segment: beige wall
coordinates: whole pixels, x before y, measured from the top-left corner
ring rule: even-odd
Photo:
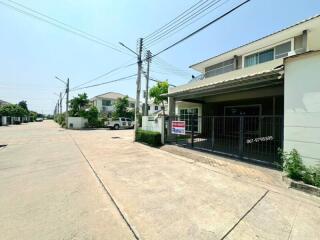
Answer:
[[[320,164],[320,76],[320,53],[312,53],[303,55],[286,60],[285,67],[285,83],[284,106],[284,148],[287,152],[295,147],[303,157],[303,161],[308,165]]]
[[[307,45],[307,49],[308,51],[313,50],[320,50],[320,24],[316,24],[318,25],[310,26],[310,28],[308,30]]]

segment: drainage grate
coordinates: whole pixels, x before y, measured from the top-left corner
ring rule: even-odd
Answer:
[[[120,137],[116,136],[114,137],[111,138],[113,139],[120,139]]]

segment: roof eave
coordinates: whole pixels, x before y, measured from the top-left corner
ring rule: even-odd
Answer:
[[[185,95],[197,93],[205,91],[211,91],[215,89],[215,88],[233,86],[236,84],[237,86],[242,84],[246,84],[251,81],[255,79],[268,80],[273,79],[277,80],[283,78],[283,66],[277,68],[267,72],[260,73],[253,75],[246,76],[239,78],[232,79],[208,85],[197,87],[189,89],[185,89],[177,92],[169,93],[165,96],[170,97],[178,97],[185,96]]]

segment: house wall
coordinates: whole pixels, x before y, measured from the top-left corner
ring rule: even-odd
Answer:
[[[102,111],[102,99],[96,99],[95,102],[95,106],[99,109],[97,110]]]
[[[320,40],[319,42],[320,36],[320,24],[316,25],[310,26],[310,28],[308,28],[307,37],[307,50],[320,50]]]
[[[284,148],[287,152],[294,148],[301,154],[304,162],[308,165],[320,164],[320,81],[319,77],[320,61],[320,53],[311,53],[292,58],[287,59],[285,63],[285,86],[284,109]]]
[[[287,41],[297,36],[301,35],[304,30],[307,30],[308,37],[307,38],[307,50],[318,50],[320,47],[319,39],[320,35],[320,18],[319,16],[312,19],[308,19],[275,33],[269,35],[245,45],[219,55],[196,64],[191,66],[194,69],[203,73],[205,72],[205,68],[223,61],[230,59],[236,55],[239,56],[243,56],[254,52],[259,49],[265,49],[273,45],[277,45],[283,41]]]
[[[99,112],[112,113],[114,110],[114,105],[116,101],[117,100],[112,99],[108,99],[96,98],[93,102],[94,106],[96,106],[97,107]],[[102,104],[102,100],[110,100],[111,102],[111,106],[103,106]],[[127,109],[132,110],[135,108],[130,106],[133,104],[134,107],[135,103],[134,101],[129,101],[129,108]]]

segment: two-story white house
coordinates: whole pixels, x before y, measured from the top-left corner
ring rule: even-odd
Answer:
[[[112,92],[108,92],[94,97],[90,99],[90,100],[94,107],[95,105],[99,111],[100,112],[104,113],[109,116],[111,116],[111,115],[114,110],[114,106],[117,100],[118,99],[127,96],[120,93]],[[134,109],[135,105],[135,99],[128,97],[129,103],[129,108]]]
[[[291,26],[214,57],[192,65],[193,69],[198,71],[202,74],[185,84],[168,90],[170,121],[175,120],[185,121],[187,135],[183,137],[171,134],[171,124],[168,125],[168,140],[198,148],[265,163],[272,164],[279,161],[278,148],[289,150],[296,148],[307,165],[320,164],[320,16],[315,16]]]

